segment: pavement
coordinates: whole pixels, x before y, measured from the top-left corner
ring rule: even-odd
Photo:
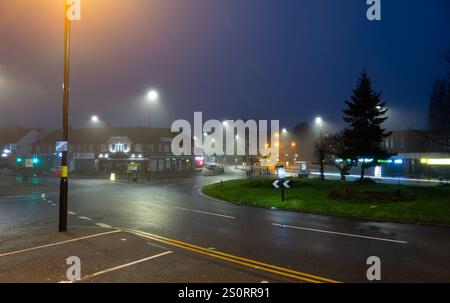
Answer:
[[[187,179],[160,180],[146,183],[111,182],[107,180],[71,180],[69,200],[69,233],[56,233],[58,218],[58,192],[49,192],[44,196],[37,194],[7,197],[0,197],[0,282],[66,282],[67,257],[78,256],[82,264],[82,282],[314,282],[368,282],[366,274],[369,267],[366,263],[369,257],[376,256],[381,259],[382,282],[450,282],[450,228],[378,222],[240,206],[212,199],[199,194],[202,186],[223,180],[242,177],[236,171],[223,176],[207,177],[200,176]]]

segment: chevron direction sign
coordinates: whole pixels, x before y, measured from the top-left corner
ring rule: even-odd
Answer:
[[[276,189],[280,189],[282,188],[289,189],[292,187],[290,182],[292,181],[288,180],[278,179],[280,180],[275,180],[272,184],[272,186]]]

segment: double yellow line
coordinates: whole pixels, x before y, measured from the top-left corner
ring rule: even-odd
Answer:
[[[241,265],[247,267],[259,270],[305,282],[316,283],[340,283],[337,281],[322,277],[309,274],[285,268],[249,259],[209,249],[191,244],[176,240],[163,237],[138,230],[122,229],[124,231],[149,239],[183,249],[194,252],[214,258]]]

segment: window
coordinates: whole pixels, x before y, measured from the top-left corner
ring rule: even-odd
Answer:
[[[136,144],[135,147],[135,152],[139,153],[142,152],[142,144]]]

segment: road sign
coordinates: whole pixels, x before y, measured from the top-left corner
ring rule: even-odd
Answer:
[[[291,187],[291,182],[290,180],[286,180],[283,178],[279,178],[281,179],[275,180],[272,184],[272,186],[276,189],[280,189],[281,195],[281,201],[283,202],[285,199],[285,189],[290,189]]]
[[[274,188],[278,189],[282,188],[289,189],[291,188],[291,185],[290,180],[289,180],[280,179],[273,182],[272,185]]]
[[[34,167],[32,159],[26,159],[25,163],[25,167],[28,168],[32,168]]]
[[[67,152],[68,150],[68,142],[66,141],[59,141],[61,142],[56,142],[56,152]]]

